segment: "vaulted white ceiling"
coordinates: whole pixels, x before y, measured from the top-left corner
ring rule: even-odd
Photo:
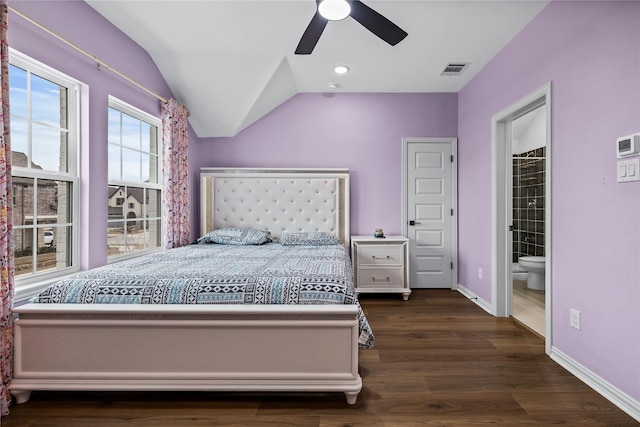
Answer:
[[[457,92],[547,4],[547,0],[502,0],[496,1],[462,0],[362,0],[365,4],[391,20],[409,34],[396,46],[388,45],[352,18],[329,22],[311,55],[294,55],[297,45],[316,10],[315,0],[86,0],[91,6],[149,52],[177,99],[189,108],[191,125],[199,137],[234,136],[297,93],[344,92]],[[449,62],[469,62],[469,67],[459,76],[442,76],[441,72]],[[345,75],[336,75],[332,69],[337,65],[347,65],[351,71]],[[330,82],[339,85],[334,89],[327,88]]]

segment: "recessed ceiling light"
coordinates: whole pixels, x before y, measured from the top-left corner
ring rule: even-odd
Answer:
[[[330,83],[326,86],[331,90],[335,90],[339,88],[339,85],[336,83]]]
[[[348,66],[340,65],[334,68],[334,72],[337,74],[346,74],[349,70]]]

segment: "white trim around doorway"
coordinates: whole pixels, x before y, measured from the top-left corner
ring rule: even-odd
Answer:
[[[512,258],[508,251],[512,244],[512,236],[508,229],[513,215],[509,212],[513,205],[508,200],[511,171],[506,169],[507,155],[511,151],[507,144],[510,139],[511,121],[541,106],[546,104],[546,146],[547,154],[546,159],[545,184],[545,219],[546,223],[545,240],[545,352],[550,355],[552,340],[552,228],[551,215],[552,209],[551,160],[552,156],[551,139],[551,81],[540,88],[492,117],[492,156],[491,181],[492,231],[491,235],[492,271],[491,287],[492,291],[492,314],[499,317],[508,317],[511,313],[511,295],[512,291],[511,274],[511,261],[507,262],[507,257]]]

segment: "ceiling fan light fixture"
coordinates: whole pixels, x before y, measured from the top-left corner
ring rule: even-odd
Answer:
[[[351,7],[346,0],[323,0],[318,6],[318,11],[325,19],[334,21],[344,19],[349,16],[351,11]]]
[[[394,46],[403,40],[409,34],[394,23],[359,0],[316,0],[317,4],[317,8],[302,36],[295,51],[295,55],[308,55],[312,53],[330,20],[339,20],[351,17],[360,24],[376,36],[392,46]]]

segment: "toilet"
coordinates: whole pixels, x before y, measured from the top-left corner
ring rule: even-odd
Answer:
[[[545,290],[545,257],[537,256],[523,256],[518,258],[518,262],[522,268],[523,268],[528,272],[527,277],[527,288],[535,290]]]

